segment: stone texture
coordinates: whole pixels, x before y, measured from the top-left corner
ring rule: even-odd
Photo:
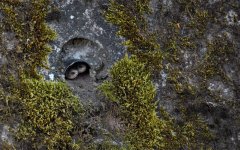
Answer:
[[[192,98],[192,102],[189,102],[188,107],[189,111],[201,113],[208,122],[210,128],[217,136],[212,148],[221,150],[228,149],[236,150],[240,147],[239,134],[240,128],[235,120],[236,110],[231,110],[231,107],[226,103],[239,101],[239,93],[240,77],[239,62],[240,54],[239,52],[240,44],[238,31],[240,27],[239,10],[239,4],[235,8],[231,5],[236,5],[237,1],[226,2],[215,0],[206,1],[204,8],[214,15],[218,22],[207,25],[204,34],[200,39],[194,36],[193,30],[189,29],[185,26],[192,18],[182,10],[181,6],[173,1],[160,0],[160,1],[152,0],[150,5],[153,12],[148,18],[151,30],[158,30],[159,40],[163,50],[169,33],[168,23],[173,21],[178,22],[181,29],[181,36],[186,36],[192,38],[191,40],[197,45],[196,50],[182,49],[178,56],[181,61],[181,65],[184,83],[187,83],[197,89],[202,85],[202,79],[192,72],[193,68],[197,66],[207,53],[207,44],[219,37],[226,35],[229,41],[234,41],[238,48],[237,56],[229,63],[224,65],[224,69],[228,77],[232,80],[235,85],[228,84],[218,77],[212,78],[207,81],[205,91],[214,97],[218,97],[221,102],[217,102],[210,97],[203,93],[198,93],[202,96]],[[48,23],[58,34],[58,38],[52,44],[54,50],[49,59],[51,68],[46,75],[46,78],[63,79],[64,62],[72,58],[81,60],[87,62],[91,67],[90,76],[67,82],[79,96],[82,101],[99,105],[101,100],[96,89],[101,82],[108,77],[108,70],[112,65],[116,61],[122,57],[125,51],[121,45],[122,39],[116,35],[116,28],[104,20],[102,13],[107,7],[107,1],[103,0],[98,1],[76,0],[71,1],[64,1],[55,3],[60,9],[48,18]],[[167,80],[169,76],[164,69],[155,80],[155,85],[158,92],[158,98],[160,101],[160,105],[165,107],[168,111],[173,113],[176,108],[176,100],[179,96],[171,89],[171,85]],[[218,10],[223,7],[222,12],[213,12],[214,9]],[[74,43],[74,39],[80,39],[80,41]]]
[[[240,33],[240,0],[225,1],[221,0],[210,0],[205,3],[203,7],[211,13],[215,15],[214,17],[217,21],[207,25],[204,34],[201,38],[195,37],[191,29],[183,25],[187,23],[192,19],[182,10],[181,6],[170,0],[152,0],[150,4],[153,12],[148,19],[152,30],[157,30],[159,41],[163,50],[168,38],[169,22],[176,21],[181,28],[181,36],[191,37],[191,41],[195,42],[197,46],[194,50],[190,49],[182,49],[178,56],[181,60],[181,65],[183,77],[183,81],[197,89],[197,96],[193,98],[187,97],[192,101],[187,104],[190,113],[193,112],[201,113],[207,121],[210,128],[217,136],[213,144],[213,148],[217,150],[236,150],[240,149],[240,130],[239,121],[236,120],[239,115],[238,105],[233,108],[228,104],[234,102],[234,105],[240,102]],[[117,28],[106,22],[102,15],[103,11],[108,7],[108,1],[104,0],[64,0],[52,2],[58,8],[47,16],[47,21],[50,27],[57,32],[57,39],[51,43],[53,51],[49,57],[50,70],[41,70],[47,80],[56,80],[60,79],[65,80],[64,73],[68,61],[74,59],[88,63],[91,68],[89,76],[80,77],[75,80],[67,80],[67,82],[76,94],[78,95],[85,105],[92,104],[98,108],[102,108],[102,97],[98,94],[97,86],[108,78],[108,69],[125,54],[125,48],[120,44],[124,39],[116,35]],[[221,78],[217,77],[213,77],[207,80],[204,89],[206,93],[201,93],[200,87],[203,81],[200,77],[193,73],[194,69],[204,57],[208,50],[207,43],[213,41],[218,37],[221,37],[226,35],[227,39],[235,43],[237,51],[235,57],[231,58],[227,62],[222,68],[231,82],[226,82]],[[169,75],[166,70],[162,70],[160,74],[154,80],[155,85],[158,92],[157,98],[160,102],[160,105],[165,107],[170,113],[175,114],[176,106],[176,102],[178,98],[178,94],[172,90],[171,85],[168,81]],[[2,35],[4,44],[10,52],[16,43],[11,33],[5,33]],[[112,128],[113,124],[119,124],[116,118],[108,119],[113,116],[108,116],[104,119],[110,122],[108,128]],[[1,126],[1,140],[6,140],[6,126]],[[6,61],[0,53],[0,66]],[[218,97],[218,101],[214,100],[213,97]],[[101,141],[100,138],[95,141]],[[100,124],[99,128],[103,128]]]
[[[64,64],[69,60],[74,59],[78,59],[85,62],[89,64],[91,68],[90,71],[90,76],[86,79],[80,78],[74,81],[67,81],[73,89],[79,96],[83,101],[90,101],[94,103],[99,103],[98,98],[96,98],[96,87],[103,79],[107,78],[107,71],[115,61],[119,59],[123,56],[124,52],[124,47],[121,46],[122,39],[116,36],[116,28],[107,23],[104,19],[102,15],[104,8],[107,4],[107,1],[94,1],[76,0],[74,1],[70,1],[54,2],[54,5],[58,8],[57,11],[51,13],[47,18],[50,27],[56,31],[58,35],[57,40],[51,44],[53,48],[53,53],[49,56],[49,60],[51,69],[47,71],[45,70],[41,71],[46,75],[46,79],[64,79],[64,71],[66,67]]]

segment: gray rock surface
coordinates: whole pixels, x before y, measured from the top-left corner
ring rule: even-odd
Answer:
[[[58,33],[57,40],[52,43],[53,53],[49,57],[49,61],[51,69],[47,71],[45,70],[41,71],[46,75],[46,79],[50,79],[54,80],[59,79],[64,79],[64,72],[66,68],[65,63],[73,59],[77,59],[84,62],[88,63],[90,67],[90,72],[89,77],[79,78],[75,80],[71,81],[66,80],[68,83],[79,96],[83,101],[89,101],[94,103],[98,103],[100,101],[96,97],[96,87],[101,83],[103,79],[106,79],[108,75],[107,71],[116,60],[120,59],[123,55],[125,50],[123,46],[121,46],[122,39],[116,36],[116,28],[112,26],[106,22],[102,15],[104,8],[107,4],[107,1],[94,1],[76,0],[74,1],[69,1],[55,2],[54,5],[58,8],[56,12],[52,12],[48,17],[48,22],[51,28],[55,30]]]
[[[240,95],[240,11],[240,0],[209,0],[200,8],[204,8],[214,15],[215,20],[207,24],[203,34],[200,38],[193,33],[197,30],[191,28],[186,25],[193,18],[183,10],[183,6],[172,0],[151,0],[151,7],[153,12],[148,19],[152,30],[157,30],[158,39],[162,49],[166,49],[170,33],[169,22],[176,22],[181,29],[180,36],[185,37],[189,37],[191,42],[195,43],[196,48],[180,48],[178,56],[180,60],[181,64],[164,64],[173,67],[181,67],[182,81],[190,85],[196,90],[196,95],[193,96],[190,94],[186,96],[188,100],[186,105],[190,113],[193,112],[201,113],[207,121],[210,128],[217,136],[213,144],[213,148],[217,150],[236,150],[240,149],[240,128],[239,117],[240,113],[239,109]],[[52,2],[58,8],[47,16],[47,21],[49,25],[57,34],[57,39],[51,43],[53,51],[49,57],[50,70],[40,70],[47,80],[65,80],[64,74],[68,66],[68,62],[74,60],[85,62],[90,66],[90,73],[84,76],[80,76],[74,80],[66,80],[69,85],[85,105],[92,104],[97,107],[102,106],[102,99],[96,87],[108,78],[108,69],[125,54],[126,50],[121,44],[124,39],[116,35],[117,28],[111,24],[107,23],[102,15],[103,11],[108,7],[108,0],[63,0]],[[194,73],[194,69],[201,65],[202,60],[208,51],[208,44],[219,38],[226,36],[226,40],[235,43],[235,55],[227,60],[220,60],[226,62],[221,69],[229,80],[228,83],[219,76],[214,76],[206,80]],[[177,101],[180,95],[174,91],[171,83],[168,79],[170,76],[166,70],[162,70],[156,77],[154,81],[158,93],[157,98],[161,105],[173,114],[176,114]],[[9,33],[4,33],[3,37],[6,48],[10,51],[14,46],[16,42]],[[1,126],[1,140],[9,140],[7,137],[7,126]],[[106,122],[110,122],[109,128],[116,125],[119,125],[118,121],[112,125],[116,118],[110,119],[106,117]],[[4,64],[5,60],[0,53],[0,65]],[[183,92],[183,98],[186,93]],[[196,10],[188,10],[194,12]],[[100,139],[95,141],[102,141]]]

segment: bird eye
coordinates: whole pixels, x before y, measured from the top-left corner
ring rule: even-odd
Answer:
[[[69,74],[73,75],[77,74],[77,72],[73,72],[73,71]]]
[[[78,74],[78,70],[73,68],[71,68],[70,71],[65,74],[65,78],[68,79],[72,80],[76,78],[77,78]]]

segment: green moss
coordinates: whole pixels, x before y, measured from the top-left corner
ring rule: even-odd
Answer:
[[[146,69],[145,64],[141,63],[137,57],[133,55],[130,59],[126,56],[114,65],[110,72],[112,80],[103,84],[100,88],[108,98],[117,103],[120,108],[121,112],[122,118],[126,123],[125,140],[125,144],[130,146],[132,150],[133,149],[178,149],[186,146],[190,148],[198,147],[202,143],[196,140],[199,135],[198,131],[203,131],[201,132],[206,133],[207,129],[203,130],[206,126],[203,127],[199,122],[198,126],[194,126],[197,121],[187,121],[182,124],[184,125],[177,125],[175,121],[167,112],[162,109],[160,115],[161,117],[159,118],[156,113],[156,103],[154,100],[156,93],[155,87],[151,81],[150,75]]]
[[[7,0],[4,0],[0,5],[0,9],[4,16],[4,21],[2,27],[11,32],[15,33],[18,44],[14,52],[8,54],[8,57],[13,57],[15,62],[20,66],[16,68],[20,73],[25,75],[29,77],[40,77],[37,73],[37,67],[47,67],[46,63],[47,57],[51,50],[47,44],[55,38],[55,34],[46,24],[45,19],[48,12],[50,11],[48,6],[49,4],[49,0],[35,0],[27,2],[23,2]]]
[[[81,145],[81,139],[74,139],[80,141],[78,144],[73,141],[73,135],[76,134],[75,131],[79,132],[82,128],[79,126],[83,113],[83,109],[77,97],[75,97],[65,83],[59,82],[52,82],[40,80],[31,79],[27,79],[22,81],[19,85],[12,85],[9,92],[2,89],[0,91],[0,102],[2,107],[0,111],[1,115],[1,122],[6,124],[10,124],[18,122],[20,124],[16,129],[12,128],[13,135],[19,143],[23,144],[30,149],[39,149],[43,148],[52,149],[78,149]]]
[[[223,65],[229,62],[231,59],[235,54],[235,50],[236,48],[234,43],[227,38],[227,35],[223,35],[222,37],[215,37],[213,41],[209,42],[207,46],[207,51],[204,56],[203,60],[199,66],[198,72],[205,78],[210,78],[217,75],[221,76],[223,79],[227,79],[227,78],[224,73],[223,69]]]
[[[108,21],[116,25],[119,29],[118,34],[127,40],[123,43],[128,48],[128,52],[135,55],[132,59],[125,58],[112,67],[111,73],[113,80],[102,85],[102,89],[107,97],[118,104],[123,112],[123,118],[128,121],[127,125],[129,128],[126,135],[126,140],[132,149],[176,149],[186,147],[190,149],[203,148],[210,139],[211,135],[206,124],[200,115],[194,113],[191,115],[186,111],[188,106],[187,103],[195,97],[198,90],[189,83],[184,76],[185,71],[181,65],[183,61],[182,51],[195,51],[198,45],[195,40],[204,36],[208,24],[211,18],[208,11],[202,8],[202,1],[180,0],[175,2],[189,19],[189,22],[171,21],[167,27],[168,31],[167,35],[163,36],[163,41],[162,50],[159,49],[160,46],[156,40],[157,38],[153,32],[150,32],[146,18],[151,12],[149,8],[149,1],[138,1],[140,6],[145,6],[144,9],[138,9],[138,5],[133,1],[129,1],[128,5],[118,0],[111,1],[109,9],[105,14]],[[173,85],[173,90],[177,95],[177,106],[180,112],[177,120],[173,119],[166,111],[162,110],[159,118],[151,113],[155,113],[154,95],[156,94],[153,87],[150,82],[149,66],[159,71],[163,68],[168,74],[168,84]],[[182,28],[186,28],[193,34],[187,35],[182,35]],[[148,120],[148,125],[144,124],[144,120]],[[154,53],[158,53],[152,56],[150,55]],[[164,59],[164,65],[161,63]],[[172,142],[170,144],[167,139]],[[136,83],[140,86],[135,86]],[[151,136],[147,135],[148,132]],[[179,119],[181,123],[179,124]]]
[[[6,150],[16,150],[16,148],[12,145],[6,141],[3,141],[1,145],[1,149]]]
[[[4,18],[0,25],[1,29],[0,32],[10,32],[15,34],[17,44],[14,50],[8,52],[2,45],[0,51],[7,60],[7,64],[4,65],[0,73],[0,105],[2,109],[0,109],[1,116],[1,122],[12,125],[18,123],[18,127],[12,129],[13,135],[19,143],[15,145],[20,149],[23,144],[25,148],[32,149],[80,149],[81,143],[81,139],[73,138],[74,134],[80,134],[80,127],[79,122],[83,113],[83,109],[77,97],[76,98],[64,82],[52,82],[41,80],[42,76],[36,71],[41,67],[47,68],[47,57],[51,51],[50,47],[48,45],[49,42],[54,39],[55,33],[46,25],[45,18],[50,9],[48,0],[35,0],[23,2],[17,1],[5,0],[0,2],[0,10],[3,14]]]
[[[117,33],[118,35],[123,37],[126,39],[123,43],[127,48],[128,52],[135,55],[139,57],[142,62],[148,63],[149,68],[152,70],[156,69],[158,70],[162,68],[162,54],[159,48],[159,44],[156,42],[156,38],[154,34],[155,33],[150,32],[147,22],[144,15],[149,14],[150,12],[149,4],[150,0],[132,0],[127,3],[120,1],[116,1],[112,0],[110,3],[110,7],[109,8],[106,12],[105,14],[106,20],[110,22],[119,27],[119,29]]]
[[[14,79],[10,77],[6,77],[6,79],[2,78],[2,73],[1,76],[1,82],[7,82],[7,84],[0,83],[0,114],[1,114],[0,118],[0,122],[7,124],[10,124],[16,121],[19,113],[19,101],[18,103],[19,95],[19,91],[17,87],[16,89],[16,85],[17,83]],[[5,81],[2,81],[3,80]]]
[[[112,141],[108,141],[106,138],[101,144],[94,148],[89,149],[89,150],[93,149],[102,150],[128,150],[124,148],[122,148],[118,145],[114,144],[113,143]]]
[[[215,77],[221,77],[224,83],[229,83],[233,81],[227,77],[223,68],[224,64],[230,64],[233,58],[236,53],[236,44],[230,40],[227,34],[221,33],[212,36],[212,40],[207,39],[209,27],[210,23],[213,26],[222,26],[219,22],[218,13],[226,14],[223,12],[225,6],[215,9],[222,9],[217,12],[211,12],[209,7],[206,2],[199,0],[195,1],[191,0],[179,0],[175,2],[179,7],[182,14],[184,14],[188,19],[187,23],[184,19],[179,19],[178,21],[172,20],[168,29],[168,40],[163,40],[164,60],[169,63],[166,67],[165,65],[164,68],[168,74],[168,81],[176,92],[178,93],[178,97],[187,101],[193,101],[198,98],[193,95],[203,93],[206,95],[210,94],[206,90],[207,86],[206,81]],[[187,69],[182,67],[182,63],[186,63],[184,61],[183,54],[186,52],[198,54],[200,50],[200,47],[204,45],[198,43],[206,43],[206,51],[202,59],[200,57],[194,60],[194,66]],[[189,84],[186,76],[191,76],[199,78],[202,86],[195,88]],[[181,96],[185,93],[186,94],[192,94],[191,100],[187,100]],[[214,99],[219,99],[219,96],[210,96]],[[189,34],[182,34],[182,30]]]
[[[75,121],[81,121],[75,119],[80,119],[83,109],[79,102],[78,98],[74,96],[68,87],[64,83],[58,82],[52,82],[37,80],[28,80],[23,81],[21,93],[19,100],[20,105],[22,109],[20,113],[22,120],[21,124],[16,132],[17,137],[21,142],[30,144],[33,148],[38,149],[42,147],[47,147],[47,149],[66,149],[74,145],[71,135],[77,122]]]
[[[145,65],[139,62],[139,60],[135,57],[129,59],[126,55],[125,58],[115,64],[111,70],[112,81],[104,83],[101,87],[106,96],[117,102],[121,108],[122,114],[125,121],[126,119],[128,128],[127,131],[126,139],[132,147],[132,149],[153,149],[155,146],[159,148],[161,147],[160,143],[162,142],[164,134],[160,135],[163,126],[166,126],[166,123],[158,119],[156,115],[155,109],[156,107],[153,101],[155,94],[155,89],[150,79],[150,75],[145,69]]]
[[[187,104],[199,99],[197,93],[203,93],[203,86],[198,89],[193,88],[184,77],[184,70],[181,65],[182,59],[181,51],[196,51],[199,40],[204,39],[207,29],[207,25],[213,22],[213,15],[203,7],[206,2],[199,0],[178,0],[174,2],[179,6],[183,14],[189,18],[188,22],[180,21],[172,21],[167,29],[168,33],[164,36],[165,40],[160,51],[156,34],[150,31],[146,18],[151,12],[149,5],[150,0],[132,0],[127,2],[119,0],[111,0],[109,9],[105,14],[107,20],[115,25],[119,28],[118,35],[125,38],[124,44],[127,48],[129,53],[135,55],[129,59],[126,57],[115,65],[111,71],[112,76],[112,80],[102,85],[101,87],[107,97],[113,100],[120,107],[121,111],[122,119],[126,121],[125,142],[125,149],[183,149],[187,148],[192,149],[204,149],[203,143],[209,143],[205,141],[209,135],[209,131],[201,116],[190,113],[186,110]],[[0,32],[9,31],[15,33],[17,39],[19,43],[13,52],[8,52],[1,47],[1,53],[4,53],[9,62],[1,74],[1,87],[0,94],[2,122],[7,122],[17,118],[16,115],[22,116],[21,123],[17,131],[18,140],[29,145],[33,148],[48,147],[48,149],[61,149],[68,148],[79,149],[79,145],[73,145],[72,132],[76,127],[74,119],[77,114],[78,110],[74,109],[63,108],[63,105],[73,108],[79,105],[74,97],[63,83],[50,82],[33,80],[32,78],[42,78],[36,71],[39,67],[46,67],[46,58],[50,51],[47,43],[52,40],[55,35],[47,26],[45,22],[46,15],[49,11],[49,0],[34,0],[23,3],[19,1],[7,0],[3,0],[0,4],[0,9],[4,16],[4,22],[0,24]],[[206,79],[219,75],[225,77],[222,68],[223,64],[228,62],[227,59],[234,54],[234,44],[225,37],[219,37],[208,43],[206,54],[198,67],[194,73],[200,73],[204,78],[203,83]],[[181,112],[177,120],[173,119],[167,112],[162,109],[158,118],[155,111],[156,107],[154,98],[156,93],[155,89],[151,82],[149,70],[160,70],[164,68],[168,74],[168,83],[172,84],[174,90],[177,94],[178,106]],[[99,147],[103,149],[117,149],[118,147],[107,141],[106,141]],[[182,35],[180,31],[184,28],[193,34],[188,35]],[[14,74],[12,78],[6,77],[10,74]],[[98,148],[94,143],[92,149]],[[164,59],[167,65],[161,64]],[[60,93],[55,91],[60,89]],[[13,70],[9,72],[9,68]]]
[[[192,1],[194,0],[177,0],[175,3],[179,5],[181,12],[190,20],[186,22],[182,20],[177,21],[179,22],[173,21],[170,23],[169,30],[170,38],[163,44],[165,59],[169,62],[179,64],[177,63],[181,63],[181,55],[180,51],[193,51],[198,52],[197,46],[200,40],[206,39],[206,33],[209,23],[214,24],[217,19],[218,18],[214,18],[214,13],[209,11],[206,7],[206,3],[200,0]],[[220,36],[214,36],[212,41],[207,41],[207,52],[204,57],[203,60],[199,60],[197,67],[198,72],[206,78],[204,79],[217,75],[223,74],[221,68],[224,61],[224,59],[228,59],[234,52],[234,44],[228,39],[226,35]],[[190,32],[192,33],[188,35],[182,35],[181,32],[182,28],[186,28],[185,31]]]
[[[237,50],[236,45],[232,40],[234,37],[234,29],[227,29],[229,33],[218,32],[211,33],[212,27],[219,28],[229,28],[222,25],[223,21],[218,15],[224,16],[225,14],[224,10],[232,4],[229,3],[221,7],[213,4],[209,6],[205,1],[191,0],[177,0],[176,5],[181,9],[181,14],[176,16],[176,18],[183,14],[189,20],[180,19],[176,21],[174,19],[170,24],[168,31],[169,39],[163,40],[164,59],[168,65],[163,67],[168,75],[168,79],[167,83],[169,87],[171,87],[173,93],[176,93],[176,97],[171,98],[177,102],[177,107],[182,116],[182,122],[191,122],[194,126],[199,124],[198,121],[193,121],[200,115],[190,115],[188,111],[186,111],[188,107],[195,107],[198,105],[207,101],[213,101],[222,107],[223,102],[225,107],[236,112],[236,108],[231,104],[226,104],[229,103],[218,95],[213,95],[208,89],[208,80],[220,79],[225,84],[230,87],[236,88],[232,86],[237,82],[229,78],[226,74],[224,67],[226,65],[236,65],[236,52]],[[192,59],[193,65],[186,69],[183,65],[185,62],[183,55],[185,52],[199,55],[199,53],[206,43],[206,50],[202,58],[198,57]],[[192,79],[196,81],[197,84],[193,88],[194,83],[189,83],[188,79]],[[207,127],[205,123],[202,124],[203,129]],[[214,8],[217,10],[212,11],[210,10]],[[200,140],[204,135],[199,136]],[[195,110],[197,114],[200,110]],[[187,38],[187,40],[183,40],[183,38]],[[211,34],[211,40],[209,37]]]

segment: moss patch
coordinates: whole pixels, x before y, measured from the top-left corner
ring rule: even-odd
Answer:
[[[156,110],[156,103],[154,99],[156,94],[156,91],[151,80],[149,72],[146,70],[145,66],[146,64],[141,63],[137,57],[133,55],[130,59],[126,56],[114,65],[110,72],[111,74],[111,81],[105,83],[100,87],[107,97],[116,103],[120,107],[121,115],[122,119],[126,122],[125,141],[126,145],[130,146],[130,149],[159,149],[163,150],[168,149],[177,149],[182,148],[186,146],[189,148],[194,148],[202,146],[202,142],[197,140],[199,137],[203,138],[207,138],[209,136],[207,126],[205,126],[200,117],[193,117],[194,119],[192,121],[189,117],[188,120],[181,125],[178,125],[176,121],[163,109],[161,109],[160,116],[160,119],[157,115]]]
[[[198,113],[189,114],[188,109],[191,98],[196,96],[198,89],[191,85],[185,77],[185,70],[183,67],[184,60],[183,59],[182,51],[195,51],[198,45],[195,40],[205,35],[206,28],[211,20],[211,15],[203,6],[202,1],[196,1],[186,0],[173,2],[178,5],[181,12],[188,18],[187,22],[175,18],[166,24],[163,28],[166,28],[165,33],[154,31],[149,27],[148,18],[151,14],[151,10],[149,6],[149,1],[140,0],[138,1],[131,1],[127,4],[120,0],[112,0],[108,10],[105,15],[107,20],[115,25],[119,28],[118,34],[126,39],[123,44],[127,47],[129,53],[136,55],[128,60],[125,58],[114,66],[111,72],[112,76],[112,81],[103,86],[105,95],[114,101],[118,103],[125,114],[123,116],[127,118],[131,118],[132,114],[144,107],[147,111],[139,112],[133,116],[140,119],[143,115],[150,125],[152,121],[151,131],[147,128],[142,128],[142,135],[135,130],[126,132],[130,134],[130,143],[137,149],[136,145],[143,146],[139,149],[151,149],[155,148],[164,149],[176,149],[186,147],[193,149],[201,147],[210,141],[210,133],[206,124]],[[174,94],[176,93],[177,100],[176,101],[179,114],[176,120],[163,109],[162,112],[166,118],[158,119],[161,123],[156,123],[159,121],[153,121],[150,114],[145,116],[145,112],[155,112],[154,98],[155,92],[151,91],[150,85],[142,85],[143,89],[134,86],[136,83],[141,84],[142,82],[147,83],[150,78],[153,74],[148,74],[148,77],[142,79],[137,74],[144,75],[150,67],[157,74],[162,69],[168,73],[167,84],[171,86]],[[133,119],[132,124],[140,128],[138,121]],[[132,61],[136,61],[136,56],[139,66],[132,66]],[[159,43],[156,39],[160,39],[163,44],[161,50]],[[143,134],[144,131],[151,133],[152,137]],[[189,34],[183,34],[183,28],[187,29]],[[167,131],[160,137],[157,132]],[[147,65],[141,70],[140,63]],[[140,137],[144,137],[137,144],[136,140]],[[172,139],[170,145],[165,139]],[[149,141],[161,141],[159,144]],[[151,143],[143,144],[145,140]],[[141,93],[145,95],[136,95],[136,93]],[[152,101],[146,105],[145,101]],[[139,109],[135,109],[129,106],[134,106]],[[129,108],[129,111],[124,110]]]
[[[47,147],[47,149],[65,149],[70,148],[75,146],[73,140],[71,136],[77,123],[80,119],[83,109],[79,102],[78,98],[74,96],[69,88],[64,83],[58,82],[53,82],[34,80],[28,80],[23,81],[21,93],[21,97],[19,100],[21,107],[21,115],[22,121],[19,127],[16,132],[17,138],[24,143],[30,144],[33,148],[38,149],[42,147]]]
[[[3,23],[1,26],[5,31],[9,31],[14,33],[18,43],[14,50],[10,52],[4,53],[9,57],[14,58],[13,63],[20,65],[16,68],[20,72],[29,77],[39,77],[37,71],[38,67],[47,67],[46,60],[48,55],[51,51],[51,49],[48,45],[49,42],[53,40],[56,34],[46,24],[45,19],[47,14],[50,10],[49,4],[49,0],[35,0],[27,2],[14,1],[8,0],[4,0],[0,5],[0,9],[4,16]]]
[[[105,14],[106,19],[110,22],[119,27],[117,34],[125,38],[126,39],[123,44],[127,47],[128,52],[135,55],[139,57],[141,61],[147,63],[150,70],[154,71],[155,69],[158,70],[162,68],[162,54],[159,48],[159,45],[156,40],[156,35],[155,37],[154,32],[150,32],[148,24],[146,19],[143,15],[150,13],[149,2],[151,1],[147,0],[128,1],[128,3],[118,0],[120,1],[110,0],[110,6],[108,10]]]
[[[64,82],[51,82],[42,80],[43,76],[38,73],[38,70],[41,66],[47,68],[47,56],[52,51],[48,43],[54,39],[55,33],[47,25],[45,21],[47,13],[50,11],[50,1],[46,0],[18,1],[5,0],[0,2],[0,10],[3,14],[4,18],[0,25],[1,29],[1,36],[3,32],[15,34],[14,35],[16,42],[12,50],[9,50],[1,44],[1,54],[7,59],[7,63],[2,66],[0,77],[1,78],[0,91],[1,99],[0,97],[1,108],[0,112],[2,116],[1,121],[11,126],[18,124],[18,126],[12,128],[13,135],[18,142],[14,143],[16,148],[35,149],[80,149],[81,139],[72,137],[76,134],[80,134],[80,129],[79,122],[83,113],[83,109],[77,97],[76,98]]]

